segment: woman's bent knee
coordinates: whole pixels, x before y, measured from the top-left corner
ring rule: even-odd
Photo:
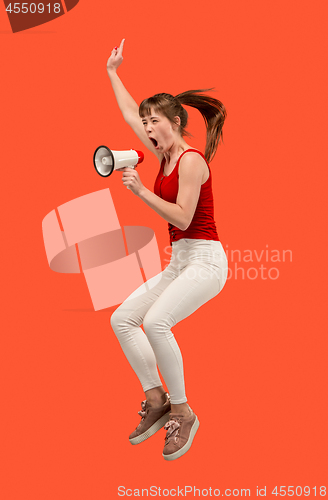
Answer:
[[[120,310],[119,306],[112,314],[110,318],[110,324],[116,334],[120,329],[121,328],[125,326],[126,318],[126,312],[125,314]]]
[[[157,336],[162,336],[163,334],[167,334],[172,326],[171,322],[167,319],[158,317],[151,313],[147,313],[144,318],[143,325],[144,330],[149,340]]]
[[[113,313],[110,319],[110,323],[116,335],[125,334],[136,328],[140,326],[142,320],[134,311],[128,310],[121,305]]]

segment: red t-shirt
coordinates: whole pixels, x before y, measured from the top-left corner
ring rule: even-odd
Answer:
[[[192,220],[188,228],[183,231],[169,223],[168,226],[170,237],[170,244],[182,238],[213,240],[219,241],[214,218],[214,209],[212,187],[211,171],[207,162],[209,170],[209,178],[201,187],[198,203]],[[163,158],[159,172],[154,185],[154,193],[166,201],[176,203],[179,186],[179,163],[182,156],[188,152],[195,152],[201,155],[206,162],[204,155],[200,151],[193,149],[188,149],[181,154],[173,170],[169,176],[164,175],[165,158]]]

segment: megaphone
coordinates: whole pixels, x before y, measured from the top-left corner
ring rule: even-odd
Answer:
[[[144,158],[144,154],[140,151],[136,150],[118,151],[111,151],[108,147],[104,146],[99,146],[96,150],[94,154],[93,160],[95,168],[99,175],[103,177],[107,177],[111,175],[113,171],[126,167],[130,167],[135,168],[137,164],[141,163]]]

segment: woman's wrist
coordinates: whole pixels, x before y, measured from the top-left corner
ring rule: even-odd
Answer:
[[[113,75],[117,74],[116,73],[116,69],[114,68],[107,68],[107,72],[110,79]]]
[[[145,200],[147,196],[147,190],[149,193],[149,190],[144,186],[142,186],[142,187],[138,193],[139,194],[137,194],[140,199],[144,201],[145,201]]]

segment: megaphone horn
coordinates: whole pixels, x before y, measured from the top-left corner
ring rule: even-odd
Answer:
[[[126,151],[111,151],[108,147],[104,146],[99,146],[96,150],[94,154],[93,160],[95,168],[99,175],[103,177],[107,177],[111,175],[113,171],[126,167],[130,167],[135,168],[137,164],[141,163],[144,158],[143,152],[136,150],[131,149]]]

